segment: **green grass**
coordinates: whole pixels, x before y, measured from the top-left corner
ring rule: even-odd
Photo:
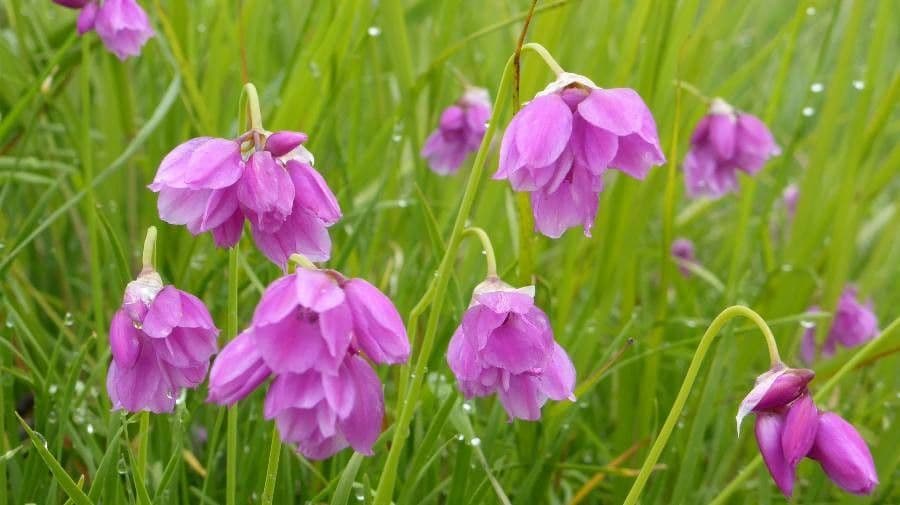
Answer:
[[[74,39],[74,14],[46,0],[1,0],[0,5],[0,488],[0,503],[227,503],[227,460],[235,461],[234,503],[263,503],[268,483],[271,503],[372,503],[394,444],[393,499],[398,505],[440,503],[622,503],[666,418],[703,332],[727,305],[746,303],[769,321],[786,362],[795,364],[805,309],[814,302],[831,311],[845,283],[854,282],[874,300],[882,329],[895,320],[900,302],[900,70],[900,37],[893,0],[746,1],[541,0],[525,41],[544,45],[566,70],[587,75],[602,87],[635,87],[653,111],[669,163],[642,182],[609,173],[592,239],[573,229],[557,241],[521,233],[520,206],[506,184],[488,180],[496,167],[496,147],[484,154],[484,170],[463,201],[474,155],[454,178],[433,175],[417,154],[443,108],[462,93],[452,67],[496,96],[531,2],[524,0],[359,0],[303,2],[141,0],[157,32],[140,57],[121,63],[92,36]],[[340,200],[345,218],[331,230],[335,248],[328,266],[371,281],[387,291],[409,323],[414,355],[409,367],[377,367],[385,383],[385,431],[368,459],[346,451],[325,462],[306,461],[288,448],[270,455],[272,424],[262,419],[262,392],[256,392],[238,406],[232,438],[226,409],[204,404],[205,386],[187,393],[172,415],[150,415],[145,444],[140,444],[141,416],[112,412],[105,391],[108,322],[138,269],[145,227],[158,226],[157,266],[166,281],[203,298],[222,329],[244,329],[263,288],[280,274],[245,238],[237,256],[213,247],[212,241],[158,221],[155,196],[146,188],[164,154],[189,137],[238,135],[240,94],[246,77],[258,87],[265,128],[307,131],[316,164]],[[511,282],[533,270],[539,300],[578,370],[578,402],[546,405],[542,423],[509,423],[495,398],[463,402],[443,357],[448,340],[486,266],[477,240],[459,235],[467,221],[486,230],[495,246],[499,271]],[[751,324],[735,320],[715,339],[642,496],[642,503],[780,503],[784,501],[759,462],[751,428],[735,438],[734,415],[741,398],[768,364],[765,344]],[[817,403],[853,422],[871,445],[881,483],[871,498],[849,497],[832,485],[812,461],[801,462],[794,503],[900,503],[898,409],[900,331],[890,331],[865,351],[847,350],[815,364]],[[701,102],[672,84],[680,79],[766,119],[784,151],[754,179],[743,178],[741,193],[712,202],[694,203],[683,195],[680,165],[692,127],[705,110]],[[695,240],[703,271],[684,279],[668,257],[668,243],[678,235]],[[526,101],[553,76],[534,52],[522,54],[521,97]],[[800,184],[801,200],[792,224],[784,216],[779,194],[790,181]],[[512,86],[502,86],[505,102],[491,122],[499,137],[512,114]],[[421,392],[408,408],[409,431],[393,429],[403,410],[400,392]],[[408,377],[419,356],[430,345],[416,377]],[[427,292],[439,269],[444,287]],[[435,305],[418,304],[428,292]]]

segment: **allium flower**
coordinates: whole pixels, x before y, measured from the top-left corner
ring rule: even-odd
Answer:
[[[755,434],[760,452],[773,479],[784,495],[788,497],[792,496],[796,475],[796,467],[802,458],[807,457],[819,461],[829,478],[847,491],[858,494],[869,494],[878,482],[871,454],[866,444],[851,425],[835,414],[818,411],[806,386],[815,374],[810,370],[791,369],[779,364],[758,378],[756,386],[742,403],[738,416],[738,425],[743,415],[752,411],[756,413]]]
[[[296,272],[278,279],[266,289],[254,313],[251,326],[225,347],[214,363],[210,375],[209,401],[221,404],[231,404],[245,397],[270,376],[275,377],[266,396],[265,416],[276,419],[282,441],[297,445],[300,452],[309,458],[323,459],[348,446],[364,454],[371,454],[371,448],[380,433],[383,414],[383,396],[380,381],[362,355],[377,363],[402,363],[408,359],[410,347],[400,315],[389,299],[375,287],[361,279],[348,279],[337,272],[299,268]]]
[[[679,238],[674,240],[671,246],[671,254],[675,259],[681,273],[685,277],[690,277],[692,272],[688,266],[697,262],[696,261],[695,250],[693,242],[685,238]]]
[[[341,212],[336,198],[320,174],[312,168],[313,156],[301,145],[308,137],[300,132],[283,131],[271,134],[265,141],[265,147],[256,150],[244,158],[241,151],[241,142],[257,135],[251,131],[235,140],[206,137],[192,139],[178,146],[163,159],[150,189],[159,194],[158,207],[161,219],[172,224],[185,225],[194,236],[209,231],[218,247],[232,247],[240,240],[245,218],[250,221],[252,234],[260,250],[272,261],[284,268],[290,255],[299,252],[314,261],[326,261],[330,255],[331,243],[327,228],[340,220]]]
[[[57,3],[69,7],[82,9],[77,22],[78,33],[83,34],[92,30],[96,31],[108,50],[114,53],[119,59],[124,60],[129,57],[138,55],[142,47],[154,34],[148,18],[145,12],[135,0],[53,0]]]
[[[427,139],[420,155],[428,160],[430,168],[435,172],[442,175],[455,173],[470,152],[475,152],[479,147],[486,131],[486,125],[491,113],[491,105],[488,92],[481,88],[469,88],[457,102],[443,111],[438,128]]]
[[[348,353],[336,372],[326,374],[312,370],[302,373],[286,373],[278,375],[271,385],[266,396],[264,413],[267,419],[275,419],[282,440],[287,443],[296,444],[303,455],[312,459],[324,459],[349,446],[356,451],[366,455],[372,455],[372,448],[380,433],[384,410],[384,402],[381,382],[366,360]]]
[[[693,197],[705,196],[720,197],[738,189],[737,171],[741,170],[751,175],[756,174],[770,157],[780,154],[780,150],[768,128],[757,117],[735,110],[730,104],[717,97],[712,102],[708,113],[698,124],[691,138],[691,146],[684,161],[685,180],[688,194]]]
[[[838,302],[831,328],[823,347],[823,355],[832,356],[838,344],[848,347],[854,347],[862,344],[876,337],[878,333],[878,324],[871,300],[864,304],[859,302],[857,288],[849,286],[844,289]]]
[[[218,332],[207,309],[201,300],[172,286],[163,286],[160,276],[150,268],[145,268],[136,280],[127,284],[122,308],[113,316],[110,329],[110,345],[113,357],[107,377],[107,391],[115,409],[122,409],[132,412],[146,410],[158,413],[173,411],[176,399],[183,388],[194,388],[204,380],[211,356],[217,351],[216,339]]]
[[[450,342],[447,357],[448,363],[466,397],[485,396],[497,393],[510,419],[539,420],[541,408],[548,398],[555,400],[574,399],[573,391],[575,379],[574,366],[562,347],[555,342],[549,321],[545,313],[534,304],[534,288],[530,287],[515,289],[495,278],[490,278],[475,288],[472,301]]]
[[[643,179],[651,167],[664,162],[654,119],[646,105],[635,91],[627,88],[601,89],[586,77],[575,74],[563,73],[517,113],[507,129],[502,140],[499,167],[493,179],[508,179],[514,190],[530,192],[536,230],[549,237],[558,238],[569,227],[581,225],[588,237],[596,215],[603,174],[607,168],[616,168],[635,178]]]
[[[871,453],[866,443],[852,425],[838,415],[829,412],[819,414],[815,441],[809,454],[810,458],[819,462],[823,470],[833,482],[846,491],[854,494],[865,495],[870,494],[879,482]]]

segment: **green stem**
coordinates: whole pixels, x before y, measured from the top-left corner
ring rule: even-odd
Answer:
[[[236,505],[236,487],[237,481],[236,470],[238,454],[237,447],[237,434],[238,414],[237,405],[229,407],[227,421],[226,446],[226,505]],[[226,335],[229,340],[233,339],[237,334],[238,314],[238,285],[239,243],[235,245],[229,252]]]
[[[691,84],[685,81],[681,80],[675,80],[674,83],[677,87],[688,92],[692,95],[699,99],[703,102],[708,104],[712,100],[702,93],[698,88]]]
[[[313,270],[317,270],[318,268],[313,262],[303,255],[298,253],[290,254],[289,261],[290,262],[294,263],[298,266],[308,269]]]
[[[499,123],[499,115],[503,107],[512,75],[513,57],[507,62],[496,97],[491,120],[475,159],[449,239],[435,279],[432,284],[434,293],[428,321],[414,370],[409,377],[409,390],[402,404],[400,415],[395,424],[391,447],[376,492],[374,505],[388,505],[391,501],[397,477],[400,456],[409,433],[409,427],[419,396],[425,375],[425,368],[434,345],[443,304],[454,261],[464,228],[478,191],[491,141]]]
[[[89,38],[83,38],[81,49],[82,64],[81,75],[81,137],[82,149],[81,158],[84,174],[84,184],[88,186],[85,204],[87,208],[86,214],[88,235],[89,261],[91,276],[91,295],[94,326],[98,329],[104,327],[104,310],[103,277],[101,269],[99,231],[97,220],[96,196],[93,188],[90,184],[94,177],[93,143],[90,137],[92,119],[91,110],[91,91],[90,86],[91,64],[91,44]]]
[[[757,325],[765,338],[768,347],[770,359],[774,365],[780,362],[777,347],[771,331],[766,323],[756,312],[745,306],[736,305],[727,308],[714,319],[700,340],[682,385],[659,434],[642,466],[636,480],[622,505],[634,505],[637,501],[673,430],[679,418],[690,393],[702,362],[714,338],[726,323],[735,317],[741,316],[749,319]]]
[[[566,71],[564,70],[546,48],[540,44],[531,42],[532,43],[527,43],[522,46],[522,51],[527,49],[532,51],[539,55],[551,70],[558,76]]]
[[[868,359],[873,350],[880,346],[883,340],[900,328],[900,318],[896,319],[875,338],[869,342],[847,361],[813,396],[816,402],[822,402],[831,391],[845,375]],[[753,460],[744,467],[734,479],[711,501],[709,505],[723,505],[738,488],[752,475],[762,463],[761,455],[756,455]]]
[[[463,232],[464,235],[474,235],[480,240],[486,260],[486,271],[487,277],[497,277],[497,267],[495,253],[490,239],[485,231],[479,227],[468,227]]]
[[[272,505],[273,499],[281,450],[281,443],[276,425],[272,432],[266,475],[263,492],[261,500],[262,505]]]
[[[157,230],[155,226],[149,226],[147,231],[142,252],[142,267],[145,269],[153,269],[154,265],[154,259],[157,234]]]
[[[149,449],[148,445],[149,441],[149,428],[150,414],[148,411],[140,412],[138,440],[138,453],[137,460],[138,466],[137,471],[141,478],[146,479],[146,472],[149,453]]]

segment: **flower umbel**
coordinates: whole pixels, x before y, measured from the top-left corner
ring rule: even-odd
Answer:
[[[865,303],[860,302],[857,289],[853,286],[847,286],[842,293],[838,302],[831,328],[825,341],[822,351],[825,356],[830,356],[834,354],[838,344],[850,348],[858,346],[874,338],[878,333],[878,321],[873,309],[873,304],[871,300]]]
[[[486,130],[486,125],[491,113],[491,105],[488,93],[484,88],[468,88],[456,103],[445,109],[441,115],[438,127],[427,139],[420,154],[428,160],[430,168],[441,176],[456,173],[468,154],[477,151]]]
[[[95,30],[108,50],[113,53],[121,60],[140,54],[141,48],[154,34],[148,18],[145,12],[135,0],[67,0],[54,0],[54,2],[63,6],[81,10],[77,22],[77,28],[80,35]]]

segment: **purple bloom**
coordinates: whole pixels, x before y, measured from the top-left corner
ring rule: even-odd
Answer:
[[[74,9],[80,9],[84,7],[90,0],[52,0],[57,4],[62,6]]]
[[[742,419],[751,412],[758,412],[777,409],[786,406],[798,398],[807,391],[807,385],[814,378],[815,374],[812,370],[790,368],[780,363],[757,378],[754,387],[743,400],[740,405],[736,418],[739,433]]]
[[[499,169],[493,179],[507,179],[515,191],[530,191],[536,229],[547,237],[558,238],[569,227],[581,225],[588,237],[596,215],[603,174],[608,167],[616,168],[635,178],[643,179],[651,167],[664,162],[654,119],[643,100],[634,90],[626,88],[601,89],[583,75],[564,73],[517,113],[504,134],[501,146]]]
[[[66,0],[64,3],[68,6],[81,3],[78,7],[84,8],[78,19],[78,30],[81,35],[92,29],[97,32],[107,49],[115,54],[119,59],[124,60],[129,57],[139,55],[142,46],[155,34],[145,12],[135,0],[109,0],[84,2]]]
[[[869,495],[878,483],[878,478],[871,453],[866,443],[852,425],[838,415],[830,412],[824,412],[818,418],[818,424],[815,441],[808,456],[819,462],[823,470],[833,482],[846,491],[854,494]]]
[[[151,269],[145,269],[136,280],[127,285],[122,308],[114,315],[110,329],[110,345],[113,357],[107,377],[107,391],[115,409],[122,409],[132,412],[147,410],[158,413],[173,411],[176,399],[182,388],[193,388],[200,384],[206,376],[210,357],[217,351],[216,339],[218,332],[206,307],[199,299],[172,286],[163,286],[160,276]]]
[[[876,337],[878,333],[878,324],[871,300],[864,305],[858,299],[857,289],[851,285],[844,289],[838,302],[831,328],[823,347],[823,354],[829,356],[833,354],[838,344],[848,347],[854,347],[862,344]]]
[[[782,201],[788,217],[792,219],[796,212],[797,203],[799,198],[799,189],[798,185],[792,183],[785,188],[782,193]]]
[[[355,451],[372,456],[372,447],[380,434],[384,411],[383,391],[379,378],[367,362],[358,356],[348,355],[335,372],[326,374],[312,370],[302,373],[286,373],[278,375],[272,383],[266,396],[264,413],[267,419],[275,419],[282,440],[287,443],[296,444],[300,453],[311,459],[324,459],[351,445]]]
[[[722,99],[717,98],[712,101],[708,114],[700,120],[691,138],[691,146],[684,161],[685,180],[688,194],[693,197],[703,196],[718,197],[737,190],[738,186],[737,170],[741,170],[751,175],[756,174],[770,157],[780,154],[780,150],[768,128],[755,116],[737,111]]]
[[[406,332],[399,314],[389,299],[375,287],[361,279],[347,279],[338,272],[298,268],[296,272],[276,280],[265,291],[254,313],[251,326],[225,347],[216,360],[211,371],[209,401],[221,404],[231,404],[244,398],[270,376],[274,377],[266,397],[265,416],[276,421],[282,441],[297,445],[300,452],[309,458],[323,459],[348,446],[363,454],[371,454],[371,449],[380,432],[384,408],[381,382],[360,353],[379,363],[401,363],[408,359],[410,349]]]
[[[324,261],[330,257],[331,242],[327,229],[341,218],[341,212],[336,198],[321,175],[312,168],[313,156],[301,145],[307,136],[300,132],[283,132],[272,133],[265,141],[266,150],[258,149],[245,159],[241,152],[241,141],[256,135],[251,132],[235,140],[205,137],[192,139],[178,146],[163,159],[150,189],[159,194],[158,207],[161,219],[172,224],[185,225],[194,236],[209,231],[219,247],[232,247],[239,241],[243,230],[245,217],[250,221],[252,234],[259,248],[270,260],[284,268],[290,255],[299,252],[314,261]]]
[[[685,277],[690,277],[691,271],[688,266],[696,263],[695,249],[693,242],[685,238],[681,238],[674,240],[671,246],[671,255],[675,259],[681,273]]]
[[[438,174],[445,175],[455,173],[469,153],[477,151],[482,141],[491,112],[491,105],[487,91],[481,88],[469,88],[457,102],[443,111],[438,128],[427,139],[420,155],[427,159],[432,170]]]
[[[567,399],[574,400],[573,391],[575,379],[574,366],[564,350],[555,342],[549,321],[545,313],[534,305],[534,287],[515,289],[495,278],[486,281],[476,287],[471,305],[464,315],[462,322],[450,341],[447,358],[449,364],[466,398],[497,393],[510,418],[536,420],[540,419],[540,409],[547,399],[562,400]]]
[[[758,447],[769,472],[776,484],[785,496],[792,496],[796,472],[796,467],[800,460],[807,455],[814,442],[818,420],[818,412],[810,396],[807,392],[795,400],[787,407],[783,407],[773,411],[760,412],[756,417],[755,431]]]
[[[800,355],[803,362],[809,364],[815,360],[816,352],[816,338],[815,340],[817,326],[815,322],[802,321],[801,326],[805,329],[801,338],[801,344]],[[820,306],[814,305],[807,308],[807,313],[818,313],[820,310]]]

